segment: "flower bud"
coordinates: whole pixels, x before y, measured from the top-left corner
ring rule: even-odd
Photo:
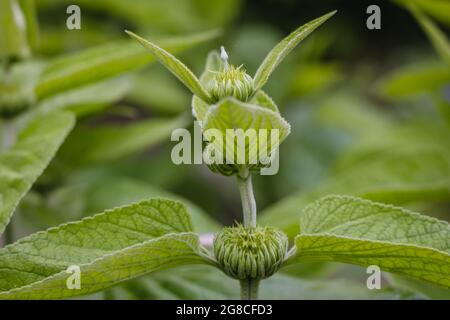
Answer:
[[[209,90],[211,95],[215,101],[219,101],[221,98],[232,96],[236,98],[241,101],[247,101],[253,93],[253,81],[252,77],[239,67],[230,66],[222,71],[217,72],[211,83],[210,89]]]
[[[225,228],[217,235],[214,241],[214,250],[215,256],[220,266],[225,273],[231,277],[239,280],[250,279],[263,279],[272,275],[279,269],[283,262],[287,253],[288,245],[288,238],[284,233],[272,227],[265,227],[245,228],[241,225]]]

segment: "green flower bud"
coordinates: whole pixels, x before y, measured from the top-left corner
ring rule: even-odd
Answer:
[[[246,101],[250,98],[253,93],[253,81],[252,77],[239,67],[229,66],[225,70],[217,72],[211,83],[209,90],[211,95],[216,102],[223,98],[227,97],[232,96],[236,98],[241,101]]]
[[[267,227],[245,228],[241,225],[225,228],[216,237],[214,241],[214,250],[215,256],[220,266],[225,273],[231,277],[239,280],[250,279],[264,279],[274,274],[280,267],[284,260],[287,253],[288,245],[288,238],[284,233],[272,227]]]

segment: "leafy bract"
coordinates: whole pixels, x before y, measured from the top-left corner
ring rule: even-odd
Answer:
[[[234,146],[236,143],[236,136],[248,137],[245,140],[245,145],[246,159],[257,159],[261,160],[263,156],[269,156],[290,133],[290,125],[277,113],[267,108],[256,105],[245,103],[232,98],[225,98],[217,104],[210,107],[205,117],[203,125],[203,134],[214,146],[215,152],[223,152],[225,149],[227,159],[239,159],[238,152],[238,146]],[[209,131],[209,129],[215,129],[222,133],[222,139],[216,139],[214,131]],[[278,133],[278,141],[270,139],[272,132]],[[255,130],[255,135],[246,135],[247,130],[251,130]],[[267,130],[266,134],[260,135],[261,130]],[[242,129],[242,134],[235,130]]]
[[[72,54],[62,56],[51,61],[46,66],[42,76],[35,88],[36,95],[41,99],[55,93],[111,77],[143,66],[153,60],[152,57],[147,54],[132,40],[123,40],[103,45]],[[206,32],[178,38],[168,39],[159,42],[159,43],[172,52],[177,52],[185,49],[212,38],[216,36],[216,32]]]
[[[288,54],[304,39],[312,32],[337,12],[333,11],[305,24],[294,31],[273,48],[268,54],[256,72],[254,79],[255,90],[259,90],[267,81],[271,74],[275,69]]]
[[[206,102],[212,102],[211,98],[207,90],[203,86],[198,78],[194,75],[192,71],[187,67],[179,60],[167,51],[156,45],[129,31],[126,31],[129,35],[141,43],[144,47],[148,49],[154,57],[170,71],[193,93]]]
[[[303,210],[300,216],[300,233],[295,240],[297,253],[292,258],[291,262],[314,261],[335,261],[360,265],[364,266],[377,265],[384,271],[397,273],[450,288],[450,225],[446,222],[412,212],[401,208],[352,197],[340,196],[328,196],[313,203]]]
[[[19,133],[17,143],[8,150],[0,155],[0,234],[3,232],[19,202],[31,187],[35,180],[39,177],[55,154],[74,124],[74,118],[72,114],[59,112],[61,113],[53,113],[42,117],[38,117]]]
[[[191,233],[192,227],[189,215],[182,204],[174,201],[162,199],[151,199],[139,203],[110,210],[83,220],[62,225],[43,232],[38,232],[0,250],[0,298],[24,298],[28,299],[51,298],[59,298],[86,294],[104,289],[124,280],[139,276],[149,272],[173,266],[191,263],[210,263],[209,259],[201,253],[198,236]],[[81,271],[80,289],[68,289],[66,283],[70,274],[66,272],[67,268],[74,265],[79,266]]]

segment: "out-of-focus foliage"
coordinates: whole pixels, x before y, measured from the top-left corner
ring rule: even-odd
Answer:
[[[207,51],[224,44],[232,63],[242,62],[248,73],[253,75],[267,54],[289,31],[324,12],[338,8],[338,14],[279,65],[264,88],[291,124],[291,134],[280,149],[280,172],[274,176],[254,176],[260,223],[281,227],[292,239],[298,234],[300,217],[307,204],[329,194],[356,196],[390,205],[397,205],[446,220],[450,220],[450,84],[449,51],[450,3],[445,0],[396,0],[382,3],[382,30],[369,31],[364,26],[366,2],[318,1],[280,2],[278,10],[272,10],[273,2],[185,0],[74,0],[0,0],[0,24],[7,37],[0,37],[0,57],[29,58],[0,71],[0,103],[6,111],[13,102],[21,101],[20,115],[12,121],[20,133],[16,146],[0,154],[0,184],[12,181],[17,192],[0,200],[0,226],[5,226],[17,202],[23,197],[7,230],[11,241],[59,224],[82,219],[95,213],[156,197],[178,200],[185,204],[193,220],[182,239],[167,237],[159,245],[173,241],[194,249],[198,240],[191,230],[204,234],[218,231],[220,223],[228,225],[241,218],[241,205],[233,181],[212,174],[202,165],[174,165],[170,160],[172,128],[189,127],[191,103],[189,91],[155,65],[152,57],[124,34],[124,29],[133,30],[184,60],[200,76]],[[291,266],[261,284],[261,298],[366,299],[450,298],[448,290],[383,272],[383,290],[366,290],[366,270],[339,264],[318,262]],[[156,272],[111,288],[93,298],[211,299],[237,298],[238,285],[208,265]],[[91,261],[105,253],[106,242],[98,240],[96,249],[85,239],[84,256],[74,252],[74,262],[90,264],[87,268],[94,276],[102,264],[125,263],[136,254],[143,253],[154,244],[152,239],[132,229],[125,220],[123,228],[130,239],[117,239],[114,246],[125,251],[107,260]],[[65,26],[66,6],[76,4],[82,8],[82,29],[69,31]],[[14,3],[22,7],[26,29],[17,31],[5,7]],[[26,260],[24,270],[11,270],[11,287],[17,286],[22,276],[39,268],[42,260]],[[64,265],[56,259],[53,266],[40,276],[31,273],[28,284],[52,274],[56,282]],[[72,126],[73,118],[65,112],[74,113],[78,122],[51,163],[26,196],[26,191],[42,172]],[[98,222],[97,217],[73,226],[67,225],[41,235]],[[120,235],[114,227],[106,223],[100,226],[113,236]],[[128,247],[140,241],[143,236],[146,244],[134,251]],[[3,249],[2,253],[28,243],[27,239]],[[24,289],[15,297],[38,297]],[[189,250],[186,257],[198,261],[198,252]],[[53,237],[47,245],[65,250]],[[9,288],[0,278],[0,290]],[[147,220],[142,225],[154,230]],[[160,234],[171,232],[168,226]],[[17,265],[15,260],[5,267]]]

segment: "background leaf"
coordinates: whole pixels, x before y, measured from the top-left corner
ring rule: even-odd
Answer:
[[[0,234],[3,232],[19,202],[31,187],[34,182],[41,174],[47,166],[68,133],[72,128],[74,124],[74,118],[72,114],[66,113],[54,113],[43,117],[37,118],[19,134],[18,141],[11,149],[0,155]]]
[[[153,58],[142,50],[138,44],[131,40],[123,40],[99,46],[57,58],[48,63],[41,78],[35,88],[35,92],[40,99],[56,93],[65,90],[108,78],[143,66],[152,61]],[[173,52],[178,52],[210,39],[218,35],[214,32],[205,32],[183,37],[168,39],[158,42],[163,46]]]

